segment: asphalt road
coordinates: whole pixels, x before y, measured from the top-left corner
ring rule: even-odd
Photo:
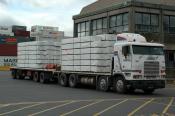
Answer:
[[[77,88],[75,89],[62,87],[56,84],[47,84],[45,85],[28,80],[13,80],[10,76],[10,72],[0,72],[0,115],[9,116],[22,116],[26,115],[31,116],[58,116],[60,115],[65,116],[69,115],[70,116],[113,116],[126,116],[124,115],[133,116],[141,116],[139,115],[147,116],[154,115],[154,116],[163,114],[169,116],[175,116],[175,86],[169,86],[164,89],[159,90],[155,91],[155,93],[151,95],[145,95],[143,92],[139,91],[133,94],[128,94],[124,95],[111,92],[106,92],[108,93],[97,91],[93,88],[89,89],[86,87]]]

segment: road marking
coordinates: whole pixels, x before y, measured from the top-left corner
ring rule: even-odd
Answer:
[[[72,101],[70,102],[56,106],[42,111],[31,114],[27,115],[30,116],[34,116],[48,111],[58,108],[65,106],[69,104],[71,104],[77,101]]]
[[[32,104],[41,103],[47,104],[48,103],[56,103],[67,102],[74,101],[72,100],[64,100],[62,101],[49,101],[35,102],[24,102],[14,103],[10,103],[3,105],[5,106],[18,105]]]
[[[167,106],[168,104],[155,101],[151,102],[159,105]],[[132,100],[135,101],[144,101],[142,100]],[[172,104],[171,107],[175,107],[175,105]]]
[[[129,100],[127,99],[125,100],[124,100],[116,104],[109,107],[98,113],[94,114],[94,116],[98,116],[107,111],[123,103]]]
[[[55,103],[68,102],[75,101],[80,102],[89,101],[93,101],[91,102],[96,101],[102,100],[105,101],[114,101],[128,99],[126,98],[120,98],[118,99],[94,99],[80,100],[69,100],[55,101],[48,101],[34,102],[25,102],[11,103],[3,104],[4,106],[19,105],[30,104],[43,103],[47,104],[48,103]],[[152,98],[128,98],[131,100],[143,100],[150,99]],[[169,97],[164,97],[167,98]]]
[[[174,99],[174,97],[172,97],[169,103],[165,108],[162,113],[164,114],[167,113],[168,110],[173,103]]]
[[[18,109],[7,112],[0,114],[0,116],[9,114],[19,111],[30,108],[41,105],[42,103],[38,104],[36,104],[28,106]]]
[[[152,99],[146,102],[140,106],[136,109],[132,111],[132,112],[128,114],[128,116],[132,116],[133,115],[138,111],[150,103],[155,99],[153,97]]]
[[[104,100],[99,100],[101,101],[94,102],[79,108],[66,113],[59,115],[61,116],[65,116],[80,110],[90,106],[94,105],[103,101]]]

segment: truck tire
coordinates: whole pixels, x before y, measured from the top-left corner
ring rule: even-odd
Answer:
[[[120,76],[121,77],[117,77],[115,80],[114,87],[116,92],[123,94],[127,92],[126,83],[125,85],[125,80]]]
[[[39,73],[38,72],[34,72],[33,75],[33,81],[36,82],[40,82],[39,75]]]
[[[12,70],[11,75],[13,79],[16,79],[16,70]]]
[[[73,74],[72,73],[69,77],[69,85],[71,88],[75,88],[77,85],[77,75]]]
[[[97,87],[97,89],[101,91],[105,91],[104,92],[108,91],[109,87],[108,89],[108,84],[107,77],[103,76],[99,77],[97,84],[98,82]]]
[[[67,87],[68,85],[68,79],[66,75],[67,74],[61,73],[59,80],[60,80],[60,85],[64,87]]]
[[[147,94],[151,94],[156,90],[154,89],[143,89],[144,93]]]
[[[22,72],[21,70],[17,70],[16,73],[16,79],[20,79],[18,80],[24,79],[24,75],[23,77]]]
[[[47,74],[43,72],[41,72],[40,75],[40,83],[41,83],[45,84],[49,82],[48,77],[47,79]]]

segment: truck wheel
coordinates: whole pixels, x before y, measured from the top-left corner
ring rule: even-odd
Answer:
[[[98,90],[106,92],[107,90],[108,92],[108,86],[107,77],[106,77],[103,76],[99,78],[98,83]]]
[[[77,85],[77,76],[75,74],[71,74],[69,77],[69,86],[73,88],[75,88]]]
[[[143,89],[144,93],[147,94],[151,94],[156,90],[154,89]]]
[[[117,77],[115,81],[114,87],[116,92],[121,93],[126,93],[127,91],[125,81],[122,77]]]
[[[33,77],[33,81],[38,82],[40,81],[39,77],[39,73],[38,72],[34,72]]]
[[[47,78],[47,73],[46,75],[43,71],[41,74],[40,72],[40,82],[44,84],[47,83],[48,83],[49,80]]]
[[[15,79],[16,79],[16,70],[13,70],[11,73],[12,78]]]
[[[60,85],[65,87],[68,86],[68,79],[66,75],[67,74],[61,73],[60,78]]]

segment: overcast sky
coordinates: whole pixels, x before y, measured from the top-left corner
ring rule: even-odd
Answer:
[[[19,25],[24,25],[28,27],[29,30],[32,25],[57,26],[58,26],[60,31],[65,31],[65,34],[68,36],[72,36],[73,28],[73,23],[72,16],[78,14],[80,14],[79,13],[83,7],[97,0],[0,0],[0,25],[4,26]]]

